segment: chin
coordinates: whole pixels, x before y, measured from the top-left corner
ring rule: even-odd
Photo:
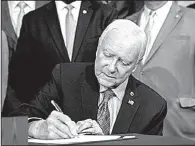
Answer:
[[[114,88],[115,87],[115,83],[113,82],[108,81],[104,79],[100,78],[99,80],[99,84],[105,87],[110,88]]]

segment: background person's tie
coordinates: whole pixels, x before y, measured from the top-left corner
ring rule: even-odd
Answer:
[[[104,96],[103,100],[99,106],[98,111],[97,117],[97,121],[100,127],[105,135],[109,135],[110,127],[110,115],[108,107],[108,102],[111,98],[115,96],[114,92],[112,90],[108,90],[104,92]]]
[[[20,34],[21,24],[22,26],[22,21],[23,17],[25,14],[24,10],[26,6],[27,6],[25,2],[20,2],[19,1],[18,6],[20,9],[20,11],[17,18],[17,21],[16,32],[18,38]]]
[[[71,5],[67,5],[67,7],[65,8],[67,8],[66,23],[66,45],[68,53],[70,60],[72,59],[72,56],[74,41],[76,26],[76,22],[75,21],[72,13],[72,9],[75,8]]]
[[[147,44],[145,53],[143,57],[142,64],[144,64],[150,52],[151,48],[148,47],[151,47],[151,38],[152,38],[151,34],[154,24],[154,17],[156,14],[156,12],[151,10],[148,16],[148,20],[144,30],[147,36]]]

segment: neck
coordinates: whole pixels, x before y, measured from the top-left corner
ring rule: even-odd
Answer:
[[[145,5],[147,8],[152,10],[156,10],[160,8],[165,5],[168,1],[145,1]]]

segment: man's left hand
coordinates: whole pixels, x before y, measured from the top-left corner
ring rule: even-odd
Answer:
[[[77,124],[77,133],[79,134],[83,134],[98,135],[104,135],[102,130],[97,122],[97,121],[90,119],[86,119],[88,120],[78,121]]]

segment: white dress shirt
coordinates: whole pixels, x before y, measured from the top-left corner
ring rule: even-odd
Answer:
[[[128,79],[126,79],[123,83],[118,86],[117,88],[111,90],[115,93],[116,96],[115,96],[108,101],[108,107],[110,115],[110,135],[113,129],[114,125],[114,124],[116,120],[118,113],[120,109],[121,105],[125,92],[128,81]],[[107,90],[107,88],[104,88],[106,87],[100,85],[100,94],[99,98],[98,105],[99,106],[103,100],[103,92]]]
[[[66,45],[67,45],[66,40],[66,24],[65,19],[66,21],[67,10],[66,8],[67,4],[65,2],[61,1],[55,1],[58,15],[58,17],[60,24],[62,34],[65,44]],[[72,9],[72,13],[75,21],[77,25],[79,14],[81,3],[81,1],[76,1],[71,3],[70,3],[74,8]],[[76,30],[76,29],[77,28],[73,29]]]
[[[150,50],[148,51],[150,52],[153,45],[161,28],[162,27],[171,8],[173,1],[168,1],[165,5],[160,8],[156,10],[155,9],[156,14],[153,19],[154,19],[154,22],[152,30],[149,32],[151,32],[150,36],[151,36],[150,44],[148,45],[146,49]],[[144,30],[147,24],[147,19],[148,21],[149,14],[151,10],[149,9],[145,6],[144,5],[144,10],[141,16],[140,23],[140,27]]]
[[[13,26],[15,31],[16,31],[17,25],[18,13],[19,15],[20,9],[17,5],[19,4],[17,3],[24,2],[26,3],[26,7],[24,9],[25,14],[26,14],[31,11],[35,10],[35,1],[8,1],[8,5],[11,21]]]

